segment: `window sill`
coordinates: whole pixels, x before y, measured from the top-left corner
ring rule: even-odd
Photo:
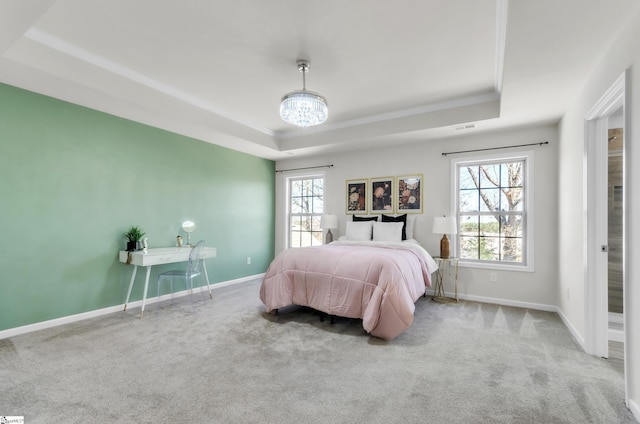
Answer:
[[[535,272],[533,265],[515,265],[500,263],[489,263],[468,261],[460,259],[459,262],[459,267],[495,270],[503,271],[524,272]]]

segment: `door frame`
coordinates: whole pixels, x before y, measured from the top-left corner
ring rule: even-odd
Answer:
[[[584,189],[583,193],[584,237],[586,244],[584,255],[585,312],[585,351],[590,354],[602,357],[608,357],[608,277],[608,253],[602,251],[602,246],[608,246],[608,233],[607,226],[608,218],[607,201],[607,182],[608,154],[607,150],[608,126],[608,118],[621,107],[623,108],[624,126],[623,151],[626,151],[627,115],[628,107],[625,94],[627,85],[628,70],[622,74],[596,103],[585,117],[585,137],[583,171]],[[626,226],[623,212],[623,301],[627,290],[626,271]],[[623,163],[623,208],[627,198],[628,185],[626,180],[626,154]],[[628,371],[625,360],[625,397],[627,392]],[[627,327],[625,321],[625,358],[627,353]]]

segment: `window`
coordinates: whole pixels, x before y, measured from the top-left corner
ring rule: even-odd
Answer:
[[[532,231],[528,223],[532,222],[532,180],[530,176],[533,160],[533,152],[527,152],[514,156],[495,156],[478,160],[453,160],[456,192],[455,207],[459,229],[456,241],[456,247],[461,264],[472,266],[492,268],[507,268],[533,271],[532,254]]]
[[[303,247],[323,245],[323,234],[320,225],[320,220],[323,213],[323,188],[324,180],[322,176],[306,176],[304,177],[290,178],[288,181],[289,203],[289,230],[288,239],[289,247]]]

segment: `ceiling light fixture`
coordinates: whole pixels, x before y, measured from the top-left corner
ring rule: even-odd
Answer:
[[[326,121],[328,114],[328,107],[326,99],[318,93],[306,90],[306,74],[310,67],[310,62],[306,60],[297,60],[298,70],[303,74],[303,89],[290,92],[284,95],[281,100],[280,111],[280,115],[283,121],[301,127],[307,127],[321,124]]]

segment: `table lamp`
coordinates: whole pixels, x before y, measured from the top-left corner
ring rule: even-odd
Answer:
[[[338,228],[338,220],[336,215],[322,215],[320,225],[322,229],[327,229],[326,240],[327,244],[333,242],[333,235],[331,231],[332,228]]]
[[[432,232],[438,234],[444,234],[440,242],[440,258],[448,259],[450,255],[450,243],[447,234],[453,235],[457,234],[457,223],[455,217],[448,217],[445,216],[441,217],[434,217]]]
[[[192,247],[190,239],[190,235],[195,229],[195,223],[189,220],[187,220],[182,223],[182,229],[186,234],[187,232],[187,245],[188,247]]]

